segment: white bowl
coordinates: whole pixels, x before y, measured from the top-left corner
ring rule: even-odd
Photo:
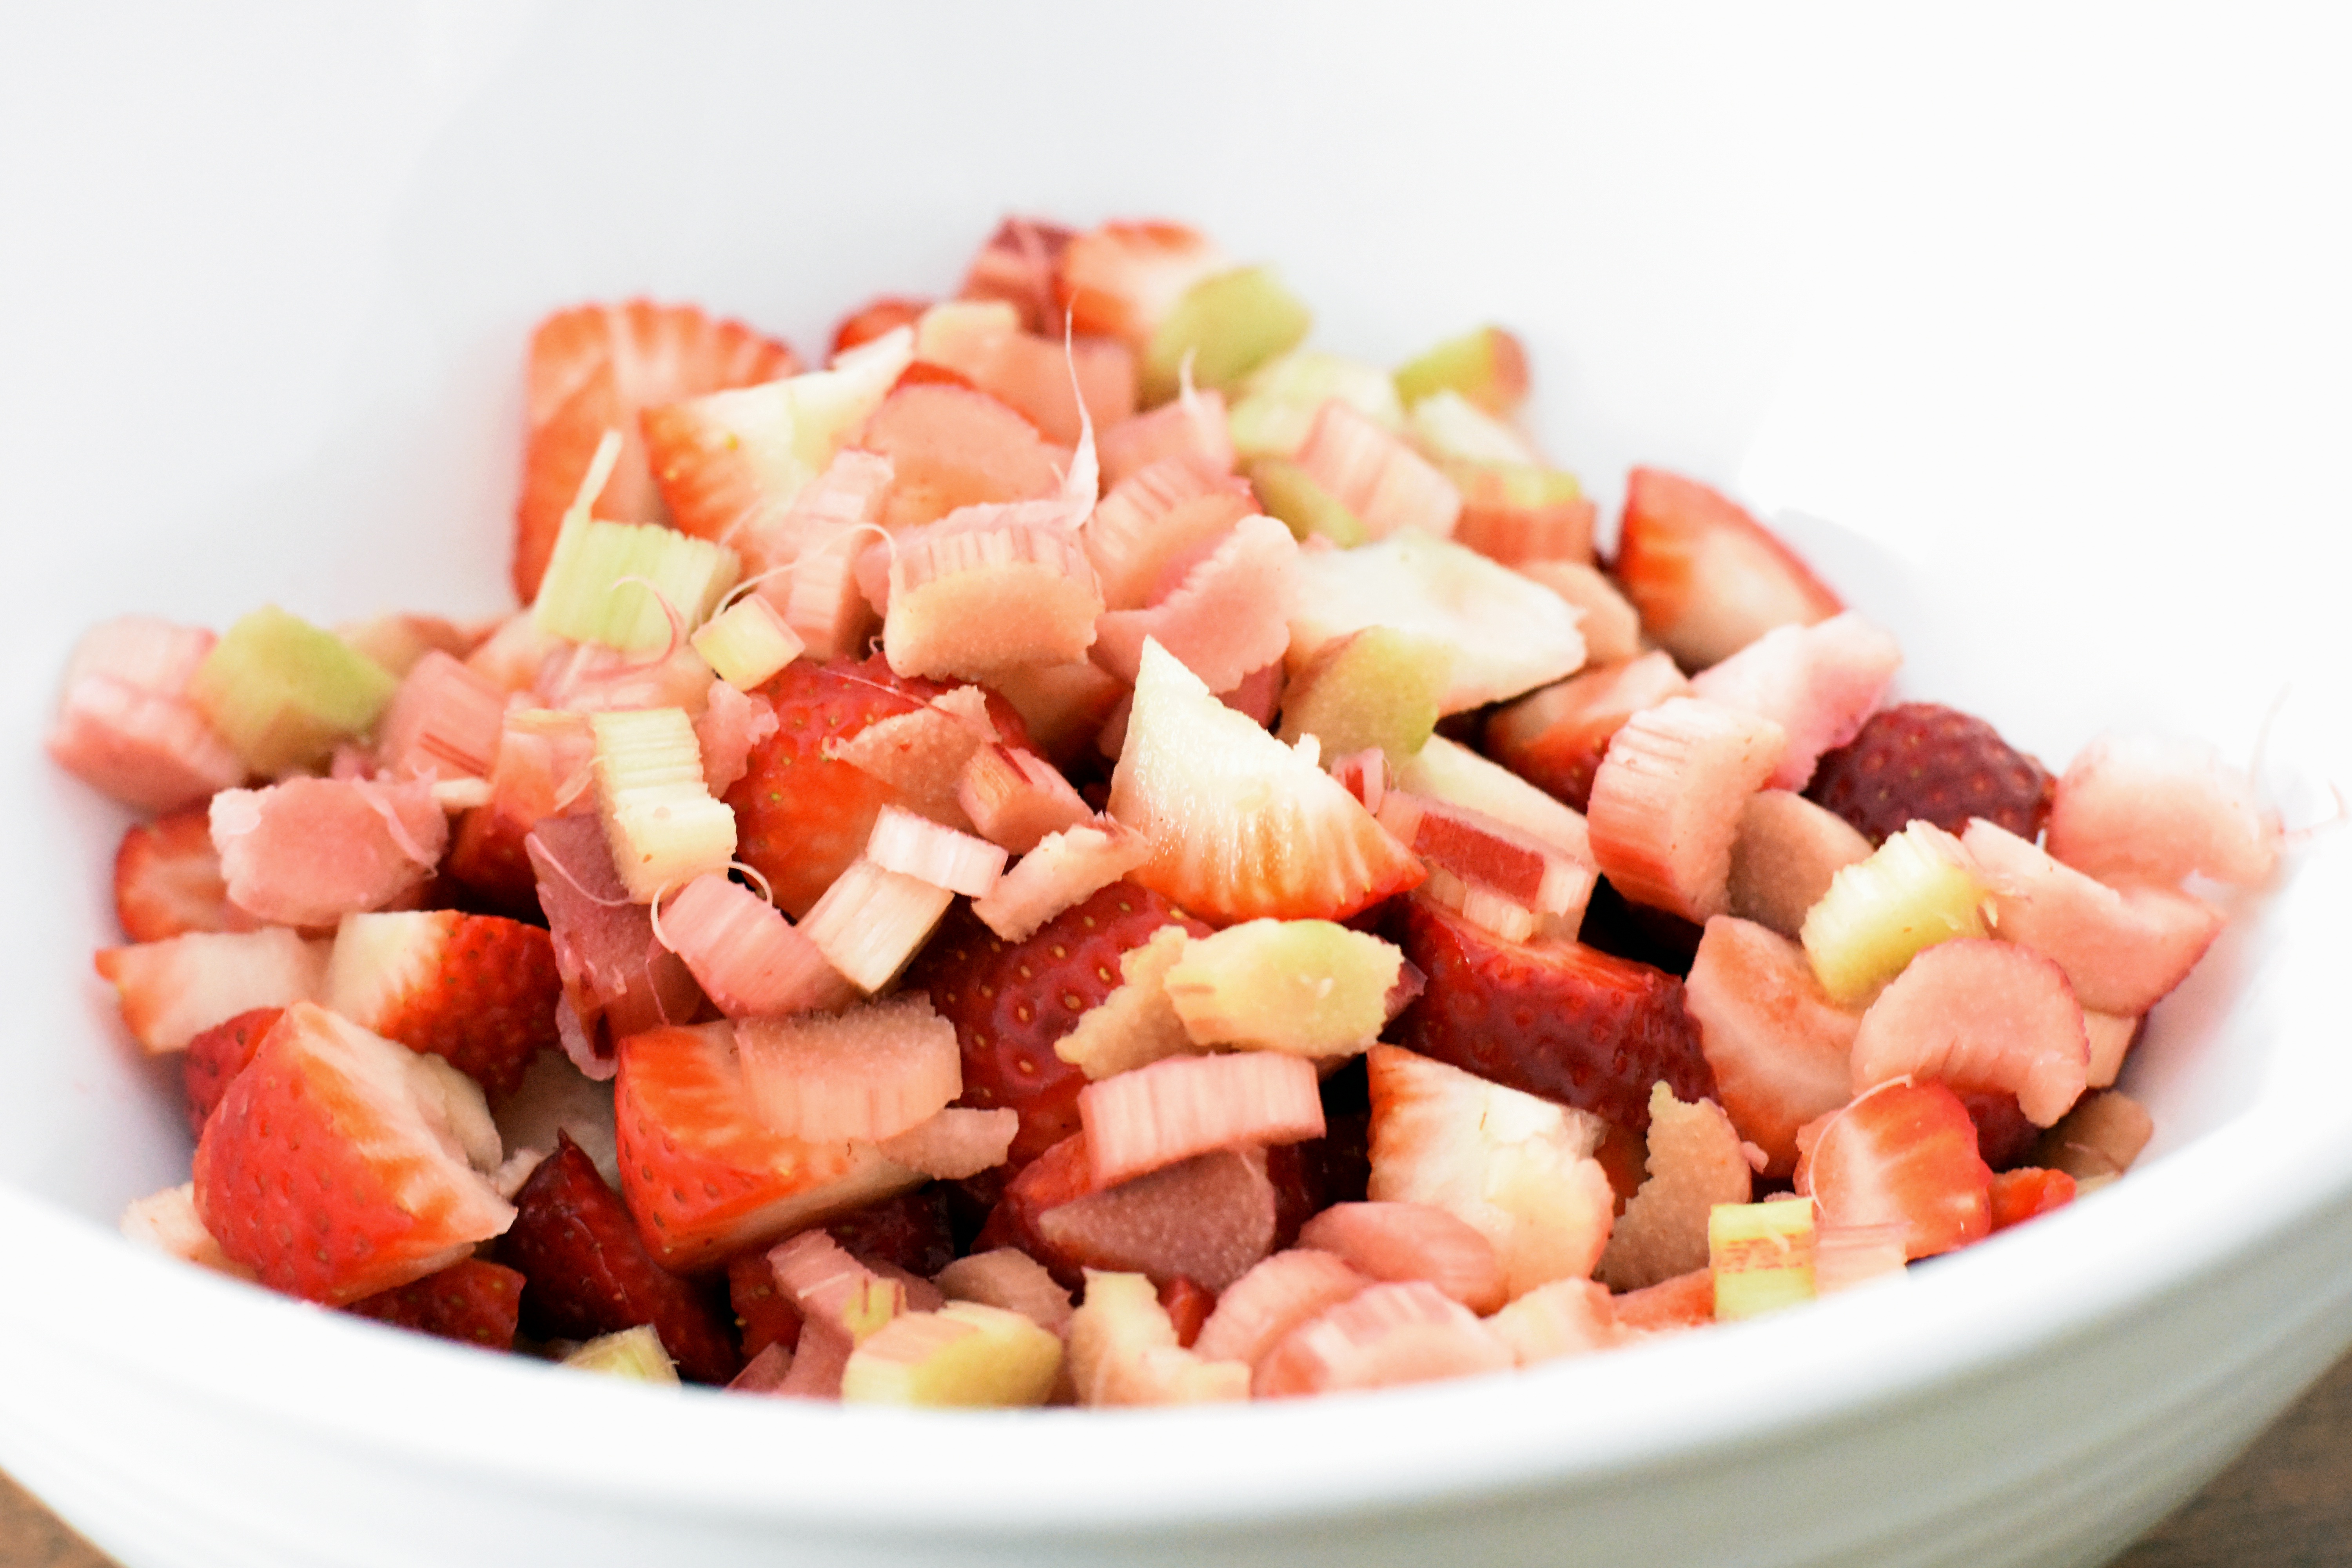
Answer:
[[[832,319],[872,292],[941,290],[1001,211],[1183,216],[1284,270],[1319,311],[1318,342],[1383,361],[1490,317],[1521,329],[1535,357],[1541,435],[1606,496],[1633,458],[1675,465],[1853,531],[1789,520],[1836,583],[1906,637],[1906,690],[1975,709],[2054,763],[2108,722],[2158,722],[2251,754],[2294,822],[2317,820],[2345,767],[2344,512],[2347,118],[2328,37],[2165,29],[2137,12],[1960,22],[1769,11],[879,6],[679,12],[427,5],[195,13],[10,12],[0,21],[1,447],[17,552],[0,786],[20,889],[0,1124],[0,1461],[126,1565],[912,1563],[2069,1564],[2100,1562],[2195,1488],[2352,1342],[2352,1100],[2336,979],[2352,929],[2343,835],[2307,835],[2281,881],[2162,1012],[2127,1080],[2159,1119],[2144,1167],[2070,1209],[1879,1288],[1776,1319],[1500,1379],[1272,1409],[908,1416],[625,1387],[398,1335],[136,1253],[111,1231],[123,1202],[185,1177],[171,1070],[137,1058],[88,962],[112,935],[104,870],[122,816],[47,767],[37,747],[66,648],[89,621],[133,608],[218,626],[267,599],[324,620],[383,608],[500,609],[524,333],[552,305],[639,291],[698,300],[817,345]]]

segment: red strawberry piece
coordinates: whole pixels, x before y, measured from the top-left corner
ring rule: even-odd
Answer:
[[[1662,1080],[1685,1102],[1713,1095],[1716,1089],[1678,979],[1655,968],[1614,957],[1575,942],[1509,942],[1418,899],[1403,900],[1391,935],[1426,977],[1426,990],[1391,1026],[1388,1039],[1504,1085],[1588,1110],[1633,1132],[1647,1129],[1650,1087]]]
[[[862,662],[795,660],[759,692],[777,718],[777,730],[751,748],[746,773],[724,795],[738,821],[739,857],[770,881],[777,906],[797,921],[845,868],[862,854],[882,805],[898,803],[896,790],[873,773],[824,753],[827,745],[847,741],[877,721],[917,711],[947,688],[919,678],[898,677],[879,655]]]
[[[310,1003],[291,1005],[261,1043],[251,1063],[233,1079],[199,1140],[193,1165],[198,1215],[226,1254],[278,1290],[339,1306],[419,1279],[471,1254],[477,1244],[506,1230],[515,1214],[483,1175],[501,1156],[498,1134],[477,1087],[444,1064],[369,1033]]]
[[[928,1280],[959,1256],[950,1225],[945,1188],[935,1184],[877,1202],[829,1222],[826,1228],[843,1248],[865,1262],[884,1264]]]
[[[229,903],[217,852],[213,845],[207,807],[199,805],[131,826],[120,843],[114,865],[114,897],[119,923],[127,938],[133,942],[157,942],[192,931],[215,932],[248,930],[257,922]]]
[[[928,301],[905,297],[886,295],[877,297],[846,316],[836,327],[831,342],[830,354],[835,356],[880,337],[899,327],[914,325],[928,307]]]
[[[1715,1321],[1715,1293],[1712,1268],[1703,1268],[1613,1297],[1612,1307],[1620,1328],[1641,1332],[1660,1332],[1710,1324]]]
[[[611,1078],[613,1043],[628,1034],[693,1017],[703,997],[685,963],[654,938],[648,907],[631,900],[614,868],[603,829],[594,816],[545,817],[524,841],[538,876],[538,899],[549,921],[551,949],[564,994],[557,1022],[568,1052],[592,1078]]]
[[[516,1196],[517,1218],[499,1246],[499,1255],[529,1280],[523,1297],[524,1321],[539,1337],[584,1339],[650,1324],[686,1379],[723,1384],[740,1369],[733,1339],[719,1316],[692,1284],[661,1268],[645,1247],[626,1205],[604,1182],[591,1158],[564,1133],[559,1132],[556,1151],[539,1164]]]
[[[815,1226],[922,1183],[919,1175],[885,1159],[869,1145],[824,1144],[779,1136],[761,1123],[744,1081],[730,1025],[649,1029],[620,1040],[614,1089],[615,1139],[624,1194],[647,1249],[666,1268],[683,1273],[714,1266],[738,1252]]]
[[[1875,847],[1916,818],[1924,818],[1951,833],[1962,833],[1970,818],[1985,818],[2030,843],[2039,836],[2051,809],[2056,782],[2036,759],[2008,745],[1985,721],[1937,703],[1906,703],[1881,710],[1868,720],[1852,742],[1822,755],[1804,795],[1854,826]]]
[[[1123,881],[1111,884],[1051,919],[1021,942],[1007,943],[961,906],[944,921],[908,975],[907,988],[928,990],[933,1008],[955,1026],[962,1059],[963,1105],[983,1109],[1006,1106],[1019,1111],[1023,1122],[1007,1158],[1018,1168],[1078,1129],[1077,1097],[1087,1082],[1080,1069],[1056,1056],[1054,1045],[1122,983],[1119,958],[1169,923],[1180,924],[1195,936],[1210,931],[1158,894]]]
[[[1835,1007],[1822,992],[1804,952],[1794,942],[1759,924],[1731,916],[1708,921],[1686,981],[1685,1004],[1701,1029],[1702,1045],[1718,1088],[1717,1100],[1744,1138],[1765,1151],[1764,1174],[1785,1179],[1798,1159],[1797,1130],[1845,1103],[1852,1096],[1851,1064],[1857,1016]]]
[[[188,1041],[182,1062],[186,1116],[192,1131],[199,1136],[231,1083],[250,1061],[284,1010],[274,1006],[247,1010],[195,1035]]]
[[[1012,216],[1004,220],[974,258],[962,282],[961,297],[969,300],[1002,300],[1013,305],[1020,314],[1023,330],[1057,338],[1065,329],[1064,312],[1055,288],[1060,259],[1076,231],[1039,219]]]
[[[1997,1090],[1955,1090],[1976,1127],[1979,1154],[1989,1167],[1998,1173],[2020,1166],[2032,1158],[2044,1131],[2027,1118],[2013,1094]]]
[[[2000,1231],[2064,1205],[2074,1199],[2077,1184],[2074,1177],[2064,1172],[2035,1167],[2020,1167],[2001,1172],[1993,1178],[1990,1189],[1992,1229]]]
[[[518,505],[512,581],[519,601],[533,600],[557,534],[606,429],[623,437],[622,457],[594,507],[596,516],[632,521],[657,521],[663,515],[638,426],[641,410],[731,387],[751,384],[792,374],[799,367],[789,347],[735,321],[714,319],[692,305],[663,306],[637,299],[620,305],[584,305],[551,316],[536,329],[530,349],[527,394],[528,439],[522,490]]]
[[[440,870],[462,891],[469,901],[514,918],[539,916],[536,878],[524,843],[533,825],[519,823],[489,805],[469,809],[459,818]]]
[[[1801,1154],[1794,1177],[1796,1192],[1816,1198],[1824,1223],[1834,1226],[1901,1224],[1906,1226],[1906,1257],[1913,1259],[1939,1254],[1982,1238],[1990,1231],[1991,1173],[1979,1155],[1975,1128],[1962,1101],[1941,1084],[1895,1082],[1881,1086],[1799,1131]]]
[[[740,1331],[741,1351],[746,1362],[753,1361],[772,1345],[789,1352],[797,1346],[804,1319],[795,1300],[779,1289],[773,1268],[770,1266],[765,1249],[756,1248],[730,1258],[727,1270],[730,1299]]]
[[[1702,668],[1722,660],[1778,625],[1815,623],[1840,613],[1843,605],[1802,561],[1743,508],[1703,484],[1654,469],[1636,467],[1630,474],[1613,572],[1649,635],[1686,668]]]
[[[352,1302],[348,1310],[376,1321],[450,1340],[503,1352],[511,1350],[525,1277],[514,1268],[477,1258],[466,1258],[419,1280]]]
[[[1050,1269],[1056,1280],[1074,1290],[1081,1286],[1084,1277],[1078,1261],[1048,1243],[1037,1226],[1040,1215],[1094,1192],[1091,1164],[1083,1134],[1074,1131],[1028,1162],[1010,1181],[970,1248],[975,1253],[1003,1247],[1017,1247]]]
[[[352,916],[340,926],[328,975],[328,1004],[345,1017],[422,1053],[437,1054],[496,1095],[511,1091],[538,1051],[560,1045],[555,1011],[562,989],[550,933],[543,928],[494,916],[437,910]]]
[[[1158,1293],[1160,1305],[1168,1312],[1181,1348],[1191,1349],[1196,1341],[1202,1327],[1217,1302],[1215,1294],[1187,1277],[1178,1275],[1160,1285]]]

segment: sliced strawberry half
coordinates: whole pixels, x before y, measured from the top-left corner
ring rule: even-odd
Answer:
[[[482,1259],[467,1258],[414,1282],[354,1301],[348,1310],[356,1315],[442,1338],[501,1352],[511,1351],[524,1282],[523,1275],[512,1268]]]
[[[1140,351],[1147,347],[1163,318],[1193,285],[1229,268],[1223,254],[1205,237],[1184,226],[1164,221],[1117,221],[1071,237],[1061,250],[1056,271],[1056,293],[1075,331],[1117,337]]]
[[[617,305],[587,305],[557,313],[541,323],[530,342],[527,394],[528,440],[522,491],[518,505],[512,579],[518,600],[533,601],[557,534],[606,430],[618,431],[624,443],[621,459],[596,503],[596,515],[628,521],[657,521],[662,511],[638,426],[645,408],[792,374],[798,364],[788,347],[733,321],[715,320],[693,306],[663,306],[637,299]]]
[[[1717,917],[1707,922],[1685,983],[1685,1008],[1698,1025],[1700,1044],[1717,1085],[1719,1101],[1743,1137],[1765,1152],[1767,1176],[1784,1179],[1796,1168],[1798,1129],[1836,1109],[1850,1098],[1853,1044],[1858,1016],[1835,1007],[1823,994],[1803,951],[1794,942],[1763,926],[1735,917]]]
[[[2081,1008],[2057,963],[2018,943],[1965,937],[1933,945],[1916,955],[1864,1012],[1853,1044],[1852,1079],[1855,1093],[1897,1078],[1935,1079],[1962,1093],[2000,1091],[2015,1096],[2024,1115],[2037,1126],[2051,1127],[2086,1089],[2089,1050]]]
[[[1652,468],[1635,467],[1629,479],[1613,574],[1642,616],[1643,628],[1686,668],[1704,668],[1727,658],[1778,625],[1815,623],[1840,613],[1843,604],[1801,559],[1743,508],[1704,484]]]
[[[730,1025],[652,1029],[620,1041],[614,1105],[624,1194],[646,1247],[662,1267],[683,1273],[708,1267],[738,1251],[811,1226],[922,1183],[922,1175],[890,1163],[868,1146],[811,1143],[774,1134],[761,1121],[745,1084]]]
[[[248,1065],[284,1010],[279,1006],[248,1009],[196,1034],[188,1042],[182,1062],[184,1094],[190,1131],[200,1137],[206,1122],[236,1076]]]
[[[1816,1198],[1823,1224],[1841,1226],[1898,1224],[1906,1226],[1905,1254],[1909,1259],[1932,1256],[1980,1239],[1990,1232],[1991,1172],[1979,1154],[1976,1129],[1960,1100],[1941,1084],[1896,1082],[1880,1086],[1800,1131],[1801,1155],[1795,1175],[1796,1191]]]
[[[1285,746],[1246,717],[1226,707],[1192,673],[1155,642],[1144,643],[1135,700],[1109,796],[1109,814],[1147,837],[1152,855],[1135,879],[1219,924],[1262,917],[1340,919],[1417,883],[1423,873],[1415,858],[1308,755]]]
[[[478,1089],[453,1068],[360,1028],[311,1004],[297,1003],[274,1026],[246,1069],[233,1080],[197,1144],[194,1170],[197,1212],[227,1255],[280,1291],[329,1304],[347,1303],[435,1273],[508,1228],[515,1214],[483,1174],[499,1163],[500,1142]]]
[[[229,903],[217,852],[213,846],[207,809],[198,805],[132,826],[123,835],[114,862],[113,889],[117,919],[126,937],[132,942],[153,942],[194,931],[216,932],[251,929],[253,919]]]
[[[539,1050],[559,1045],[556,1014],[562,985],[548,930],[499,917],[438,910],[352,916],[341,924],[327,970],[327,1005],[354,1023],[422,1052],[437,1054],[496,1095],[512,1090]]]
[[[499,1256],[528,1281],[522,1299],[523,1318],[536,1336],[587,1339],[642,1325],[652,1325],[680,1373],[691,1381],[723,1384],[739,1369],[735,1342],[724,1321],[700,1290],[660,1267],[649,1254],[621,1197],[607,1185],[590,1157],[565,1134],[559,1133],[557,1150],[540,1163],[516,1196],[517,1220],[499,1243]]]
[[[1650,1086],[1663,1080],[1685,1102],[1715,1094],[1715,1086],[1678,979],[1659,970],[1569,941],[1509,943],[1446,911],[1412,900],[1402,904],[1391,934],[1426,977],[1425,990],[1390,1028],[1391,1040],[1499,1083],[1592,1111],[1632,1132],[1647,1128]]]
[[[1009,216],[985,242],[970,265],[959,293],[969,300],[1002,300],[1015,306],[1024,330],[1052,336],[1063,331],[1064,318],[1055,281],[1062,256],[1076,232],[1045,220]]]

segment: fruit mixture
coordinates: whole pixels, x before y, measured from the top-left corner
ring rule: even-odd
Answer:
[[[124,942],[96,956],[138,1046],[183,1062],[193,1180],[131,1205],[130,1235],[302,1300],[468,1342],[769,1395],[925,1405],[1138,1404],[1288,1396],[1495,1371],[1767,1311],[1888,1275],[2063,1205],[2130,1165],[2149,1120],[2114,1083],[2149,1009],[2200,962],[2233,898],[2271,878],[2283,836],[2245,778],[2192,742],[2109,735],[2054,776],[1975,715],[1887,697],[1902,652],[1734,500],[1685,477],[1635,468],[1611,558],[1595,557],[1595,504],[1514,422],[1528,380],[1519,343],[1483,327],[1391,371],[1304,346],[1310,317],[1278,278],[1168,222],[1072,229],[1016,218],[991,237],[951,300],[877,299],[842,321],[821,368],[740,322],[642,300],[560,311],[531,338],[510,619],[475,626],[412,613],[329,629],[266,605],[219,633],[131,616],[93,629],[72,658],[48,750],[79,778],[147,815],[122,837],[113,879]]]

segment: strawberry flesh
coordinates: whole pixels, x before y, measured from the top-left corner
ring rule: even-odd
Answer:
[[[1867,721],[1852,742],[1822,756],[1804,795],[1849,822],[1876,847],[1915,818],[1925,818],[1948,832],[1960,833],[1971,818],[1984,817],[2030,843],[2039,836],[2051,808],[2056,782],[2035,759],[2009,746],[1985,721],[1937,703],[1906,703],[1880,710]]]
[[[354,1301],[347,1310],[357,1315],[442,1338],[501,1352],[511,1351],[525,1279],[518,1270],[483,1259],[467,1258],[416,1281]]]

